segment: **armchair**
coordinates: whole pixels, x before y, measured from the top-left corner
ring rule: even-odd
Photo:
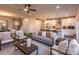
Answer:
[[[65,40],[60,42],[58,46],[56,45],[54,45],[54,46],[50,48],[50,54],[57,55],[79,55],[79,45],[75,39],[70,40],[72,41]]]
[[[70,55],[68,54],[67,53],[68,45],[68,41],[66,40],[62,41],[58,44],[60,45],[54,45],[54,46],[50,48],[50,54],[57,55]]]
[[[14,39],[13,44],[13,46],[16,41],[17,41],[21,43],[25,43],[25,40],[23,40],[27,38],[28,37],[24,36],[24,34],[22,30],[16,31],[13,30],[11,33],[12,38]]]
[[[26,39],[27,37],[28,36],[24,36],[24,34],[22,30],[18,30],[20,31],[16,31],[16,38],[21,39]]]
[[[58,54],[65,55],[70,55],[66,53],[53,48],[50,48],[51,52],[50,50],[52,56],[54,52],[54,55],[60,55]],[[52,54],[52,52],[53,52],[53,53]]]

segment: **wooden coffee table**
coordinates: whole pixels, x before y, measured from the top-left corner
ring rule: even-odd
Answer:
[[[15,44],[15,48],[16,47],[20,50],[25,54],[28,55],[35,51],[36,49],[37,51],[36,55],[38,55],[38,46],[37,46],[33,44],[32,43],[30,47],[26,47],[26,45],[22,45],[18,42],[15,42],[14,46]]]

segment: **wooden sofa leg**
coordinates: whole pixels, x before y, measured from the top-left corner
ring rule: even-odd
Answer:
[[[50,55],[52,55],[52,48],[50,46]]]

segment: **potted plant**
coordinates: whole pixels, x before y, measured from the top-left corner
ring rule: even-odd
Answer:
[[[26,41],[27,45],[26,43],[27,47],[29,47],[31,46],[31,39],[32,33],[26,33],[27,39]]]

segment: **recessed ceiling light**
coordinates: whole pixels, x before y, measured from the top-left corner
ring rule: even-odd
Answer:
[[[55,7],[58,9],[61,7],[57,6]]]

